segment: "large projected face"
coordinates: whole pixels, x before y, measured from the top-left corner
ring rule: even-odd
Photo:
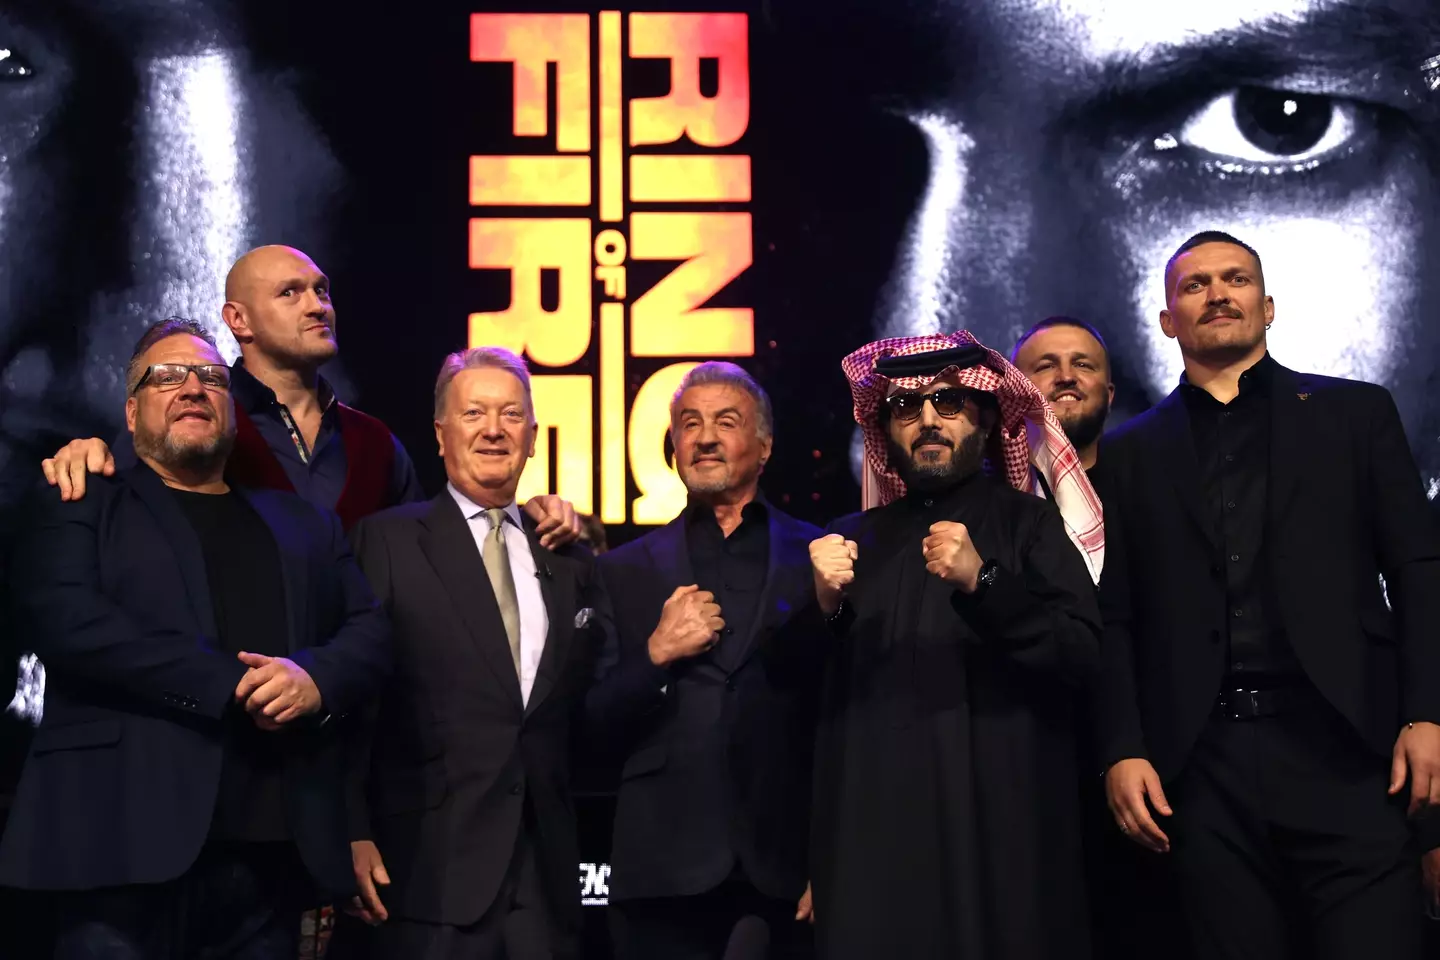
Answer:
[[[114,434],[123,411],[125,358],[144,327],[159,318],[176,313],[212,324],[231,359],[236,349],[220,321],[224,273],[236,256],[257,243],[282,237],[323,254],[320,225],[341,171],[297,97],[298,75],[246,48],[257,33],[239,18],[253,15],[253,5],[215,0],[165,4],[145,0],[48,0],[44,3],[0,3],[0,479],[0,507],[36,482],[39,459],[67,437]]]
[[[1440,330],[1425,308],[1440,291],[1436,238],[1440,81],[1422,65],[1440,51],[1440,10],[1432,0],[1226,0],[1180,5],[1142,0],[915,0],[902,5],[913,22],[913,40],[933,51],[940,65],[918,88],[911,84],[902,111],[925,138],[929,159],[928,185],[917,202],[878,323],[884,337],[966,328],[1003,350],[1036,319],[1059,312],[1086,317],[1105,332],[1121,382],[1116,413],[1133,413],[1171,391],[1181,370],[1180,353],[1159,327],[1165,260],[1185,238],[1205,228],[1230,231],[1260,249],[1277,314],[1269,345],[1278,360],[1295,368],[1381,382],[1394,389],[1429,480],[1440,473],[1440,405],[1427,385],[1440,360]]]

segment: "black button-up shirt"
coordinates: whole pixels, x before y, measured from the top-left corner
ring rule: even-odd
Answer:
[[[1271,411],[1275,361],[1267,354],[1239,378],[1239,395],[1224,405],[1206,391],[1182,379],[1181,392],[1188,411],[1199,468],[1202,498],[1219,539],[1220,555],[1210,573],[1224,582],[1231,679],[1247,684],[1282,682],[1299,674],[1300,669],[1280,623],[1265,540],[1267,521]]]
[[[749,636],[759,610],[761,594],[768,571],[769,547],[768,505],[759,497],[743,507],[740,525],[726,537],[721,529],[710,505],[693,499],[687,508],[686,531],[688,553],[696,585],[714,594],[726,626],[716,647],[743,641]]]

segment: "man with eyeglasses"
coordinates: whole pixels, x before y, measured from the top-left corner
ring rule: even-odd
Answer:
[[[301,250],[272,244],[249,251],[234,264],[226,278],[222,318],[239,345],[241,356],[233,368],[237,433],[235,450],[228,476],[242,485],[294,491],[316,505],[336,511],[347,530],[362,518],[387,507],[425,499],[413,465],[405,449],[382,422],[340,402],[319,368],[339,355],[336,318],[329,277]],[[87,473],[113,473],[117,461],[101,439],[74,440],[41,465],[47,479],[65,499],[84,497]],[[579,538],[580,523],[571,505],[555,496],[535,497],[526,506],[546,547],[563,545]],[[121,437],[120,463],[133,459]]]
[[[48,705],[32,745],[0,850],[0,884],[52,894],[58,923],[55,956],[160,958],[235,957],[294,960],[302,911],[324,896],[350,896],[355,888],[344,808],[344,731],[351,716],[377,692],[391,667],[389,628],[348,547],[338,519],[292,494],[232,486],[224,473],[236,434],[231,371],[201,325],[173,318],[153,326],[138,342],[127,371],[126,419],[139,463],[97,479],[81,501],[41,496],[20,539],[11,585],[13,623],[48,665]]]
[[[865,442],[867,512],[840,520],[810,546],[817,598],[836,635],[826,675],[816,753],[812,842],[812,879],[819,954],[832,960],[881,957],[1083,958],[1088,955],[1076,755],[1078,697],[1098,661],[1100,620],[1093,586],[1103,560],[1104,534],[1097,501],[1073,448],[1039,390],[998,354],[964,333],[878,341],[842,361]],[[1030,495],[1032,468],[1044,474],[1053,499]]]

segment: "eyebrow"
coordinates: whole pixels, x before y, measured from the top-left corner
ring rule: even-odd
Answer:
[[[322,285],[328,288],[330,285],[329,277],[323,274],[319,274],[308,284],[302,277],[293,277],[277,282],[273,288],[278,292],[282,292],[287,289],[294,287],[305,287],[311,285]]]
[[[1355,99],[1418,113],[1423,120],[1440,120],[1440,98],[1428,92],[1421,69],[1422,61],[1440,52],[1440,9],[1424,9],[1424,3],[1405,4],[1404,0],[1376,0],[1372,3],[1350,3],[1314,12],[1299,20],[1274,20],[1198,37],[1188,43],[1168,44],[1113,58],[1094,70],[1090,105],[1079,108],[1088,120],[1089,107],[1101,106],[1107,114],[1122,117],[1127,104],[1151,115],[1205,94],[1247,85],[1271,85],[1300,94]],[[1134,125],[1134,118],[1118,122]]]
[[[737,407],[727,407],[715,412],[714,420],[726,415],[733,415],[743,419],[743,415]],[[703,419],[703,416],[700,411],[694,408],[683,408],[676,414],[677,420],[689,416],[694,416]]]

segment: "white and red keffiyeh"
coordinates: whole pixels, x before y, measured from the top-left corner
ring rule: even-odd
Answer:
[[[879,405],[894,389],[921,390],[940,377],[953,373],[959,385],[996,395],[1001,418],[991,436],[987,454],[993,467],[1003,465],[1005,479],[1018,490],[1035,493],[1032,466],[1046,480],[1070,538],[1087,564],[1093,580],[1098,583],[1104,558],[1103,509],[1075,450],[1042,393],[1022,373],[997,352],[986,347],[966,330],[951,334],[885,339],[864,346],[843,359],[841,365],[852,391],[855,421],[863,430],[865,465],[862,493],[864,509],[890,502],[905,494],[905,484],[888,463],[886,431],[878,416]],[[966,347],[984,350],[983,362],[963,369],[956,364],[929,375],[890,379],[875,372],[876,362],[889,357],[909,356]]]

